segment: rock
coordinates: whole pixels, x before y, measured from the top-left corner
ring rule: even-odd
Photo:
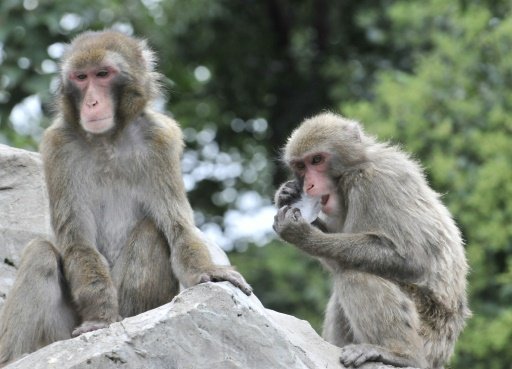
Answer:
[[[16,270],[15,268],[4,263],[0,263],[0,317],[6,295],[14,283],[14,281]]]
[[[170,303],[158,308],[113,324],[108,328],[85,334],[77,338],[54,343],[5,367],[9,369],[68,368],[107,369],[112,367],[157,369],[161,368],[192,369],[244,369],[251,368],[258,369],[341,368],[337,358],[337,348],[322,340],[307,322],[265,309],[255,296],[248,297],[227,282],[202,284],[185,290]]]
[[[3,305],[5,295],[14,283],[15,269],[19,263],[21,251],[28,241],[38,236],[50,239],[52,234],[48,206],[48,197],[45,186],[42,171],[42,163],[39,154],[6,146],[0,144],[0,276],[0,310]]]
[[[28,241],[39,236],[50,238],[52,233],[48,208],[48,197],[44,182],[41,159],[38,153],[13,148],[0,144],[0,212],[2,216],[0,223],[0,260],[17,267],[21,251]]]

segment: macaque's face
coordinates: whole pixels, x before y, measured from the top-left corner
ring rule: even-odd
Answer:
[[[104,133],[114,127],[115,122],[114,118],[115,108],[115,104],[113,98],[113,92],[112,83],[114,78],[119,72],[117,68],[110,64],[106,64],[89,67],[85,69],[79,69],[71,71],[68,76],[69,82],[75,86],[80,93],[81,99],[78,108],[80,115],[80,123],[83,129],[89,133],[98,134]]]
[[[303,180],[303,192],[309,196],[321,198],[322,210],[327,215],[333,214],[337,208],[336,199],[335,188],[332,181],[328,176],[329,161],[331,157],[329,153],[319,152],[306,155],[298,160],[293,160],[290,164],[296,175],[298,177]]]

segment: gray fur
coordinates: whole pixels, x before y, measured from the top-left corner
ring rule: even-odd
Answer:
[[[339,203],[338,213],[334,216],[320,215],[329,233],[325,233],[306,223],[290,201],[281,208],[275,218],[274,229],[284,239],[313,256],[318,257],[333,274],[333,293],[327,308],[323,334],[328,341],[343,348],[341,359],[344,364],[357,366],[366,361],[379,361],[398,366],[414,366],[424,368],[442,368],[451,356],[455,343],[470,313],[467,305],[466,282],[468,267],[460,233],[447,209],[440,200],[440,196],[428,186],[421,167],[405,153],[396,147],[378,142],[365,134],[357,123],[327,112],[307,120],[292,134],[285,148],[285,160],[297,159],[318,147],[332,154],[328,176],[334,182]],[[289,186],[282,198],[278,189],[275,199],[290,199]]]

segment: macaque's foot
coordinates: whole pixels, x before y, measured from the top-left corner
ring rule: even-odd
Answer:
[[[340,360],[343,365],[347,367],[353,367],[357,368],[367,362],[380,362],[387,365],[391,365],[396,367],[423,368],[427,367],[426,361],[406,355],[397,355],[382,347],[370,344],[352,344],[341,348],[341,353]]]
[[[341,353],[340,360],[343,365],[347,367],[358,367],[367,362],[373,362],[381,360],[381,352],[370,345],[359,345],[355,344],[346,346],[341,349]]]

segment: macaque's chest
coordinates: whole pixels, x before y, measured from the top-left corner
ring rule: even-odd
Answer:
[[[93,241],[98,249],[106,258],[111,265],[115,262],[121,251],[129,241],[134,229],[144,216],[142,199],[143,192],[141,183],[143,176],[140,166],[136,165],[137,161],[129,151],[112,151],[111,153],[105,152],[104,157],[100,155],[91,155],[90,160],[96,162],[90,168],[95,168],[86,179],[87,183],[84,187],[88,200],[86,205],[89,209],[94,227]]]
[[[137,200],[139,196],[130,188],[124,184],[113,182],[111,186],[104,186],[98,187],[96,195],[91,203],[91,209],[95,220],[96,228],[96,245],[98,249],[107,259],[111,265],[115,262],[121,250],[128,242],[137,224],[143,217],[143,210],[139,201]]]
[[[146,166],[147,151],[139,131],[130,128],[115,143],[107,142],[103,145],[101,141],[83,150],[82,159],[77,164],[77,168],[71,173],[77,173],[74,179],[84,195],[85,201],[82,205],[85,209],[84,219],[91,224],[91,240],[112,266],[119,255],[121,250],[128,242],[136,226],[145,215],[143,201],[145,195],[144,186]]]
[[[98,193],[92,210],[95,216],[97,231],[96,237],[98,250],[111,262],[117,255],[119,250],[124,247],[138,222],[142,219],[143,215],[142,207],[137,200],[137,196],[132,190],[120,184],[114,187],[105,187],[100,189]]]

